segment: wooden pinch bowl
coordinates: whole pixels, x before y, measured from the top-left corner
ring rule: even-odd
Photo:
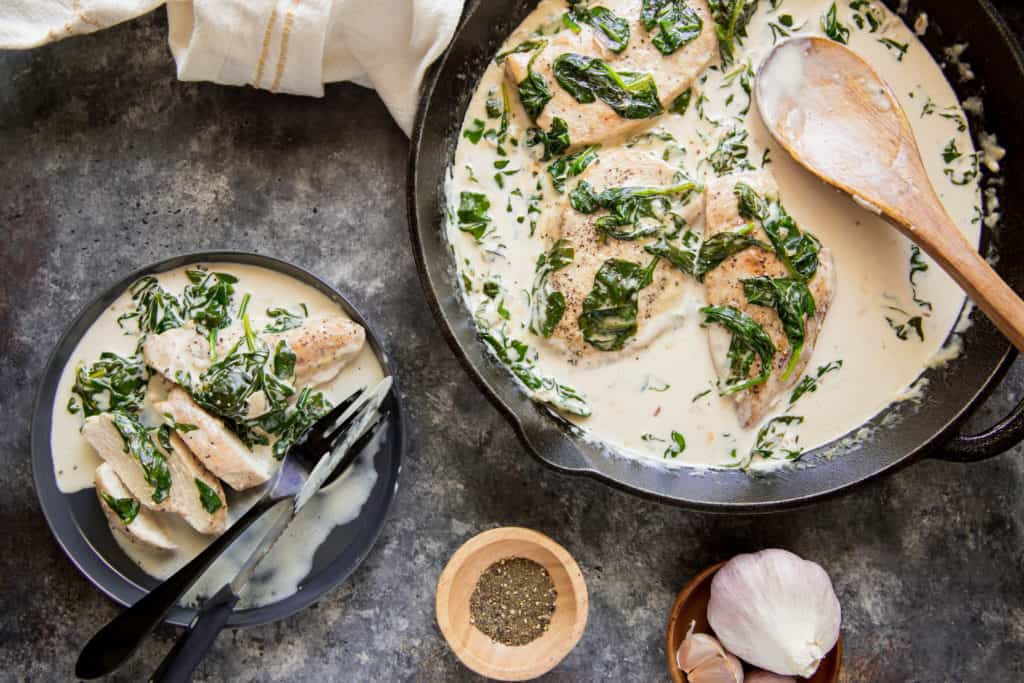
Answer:
[[[465,666],[479,674],[496,680],[513,681],[530,680],[550,671],[574,648],[581,638],[587,622],[589,602],[586,586],[581,570],[566,550],[547,536],[525,528],[503,527],[478,534],[457,550],[441,573],[436,590],[436,616],[440,630],[455,654]],[[557,592],[556,605],[548,630],[534,641],[522,646],[507,646],[492,640],[470,623],[470,598],[480,576],[496,561],[514,557],[527,558],[547,569]]]
[[[714,635],[707,618],[707,610],[710,597],[712,578],[726,562],[722,562],[706,569],[693,578],[680,593],[671,611],[666,636],[666,658],[670,674],[674,683],[687,683],[687,677],[677,665],[676,656],[679,647],[689,631],[691,622],[696,622],[694,632]],[[836,683],[839,679],[842,650],[842,639],[841,635],[835,647],[824,657],[814,675],[808,679],[796,677],[800,681],[808,681],[812,683]],[[749,671],[751,667],[744,666]]]

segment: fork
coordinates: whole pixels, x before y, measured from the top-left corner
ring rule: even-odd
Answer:
[[[85,645],[76,663],[75,675],[83,679],[97,678],[115,670],[132,655],[147,635],[161,623],[170,610],[209,567],[247,528],[282,501],[296,498],[303,490],[303,486],[320,459],[330,455],[332,450],[346,435],[352,425],[359,424],[368,413],[377,409],[390,392],[389,387],[387,392],[379,396],[362,388],[350,395],[308,429],[304,435],[289,447],[269,488],[249,510],[196,557],[170,577],[112,620]],[[352,464],[383,423],[382,418],[370,426],[339,461],[324,486],[335,479]]]

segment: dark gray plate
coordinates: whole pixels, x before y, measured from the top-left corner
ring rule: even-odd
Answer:
[[[47,364],[35,406],[31,438],[33,477],[43,511],[53,534],[72,562],[98,589],[123,606],[131,605],[159,583],[130,561],[113,538],[92,488],[67,495],[58,490],[52,460],[50,438],[53,402],[62,371],[82,336],[103,311],[139,277],[195,263],[228,262],[262,267],[285,274],[319,290],[341,306],[351,318],[366,328],[368,342],[387,375],[395,375],[381,344],[366,321],[342,295],[314,275],[298,267],[273,258],[250,253],[222,251],[188,254],[167,259],[127,275],[86,306],[63,336]],[[235,611],[227,623],[232,627],[255,625],[282,619],[303,609],[351,575],[366,557],[382,529],[397,488],[402,456],[407,446],[407,430],[398,399],[392,398],[392,413],[373,460],[378,478],[357,519],[335,528],[315,553],[312,569],[295,594],[263,607]],[[176,606],[166,620],[175,625],[188,625],[196,611]],[[360,462],[363,467],[368,461],[369,451]],[[401,395],[396,383],[392,397]]]

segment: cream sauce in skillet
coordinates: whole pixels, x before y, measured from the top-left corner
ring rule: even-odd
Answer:
[[[805,418],[778,438],[779,451],[815,448],[852,432],[891,403],[901,400],[933,358],[950,356],[943,347],[965,304],[964,294],[928,257],[912,252],[911,244],[867,207],[857,206],[801,169],[771,139],[743,91],[741,70],[748,65],[754,73],[777,39],[802,33],[823,34],[822,20],[833,4],[822,0],[785,0],[776,8],[762,0],[732,66],[723,71],[718,56],[695,85],[685,115],[665,112],[628,139],[604,144],[604,150],[623,144],[662,158],[699,181],[715,177],[704,160],[734,128],[747,133],[748,164],[772,171],[780,187],[782,202],[804,230],[814,233],[833,254],[837,276],[835,297],[806,373],[816,378],[819,368],[832,368],[792,406],[787,391],[768,419],[784,413]],[[622,359],[596,367],[574,364],[529,329],[529,297],[538,257],[551,246],[542,238],[544,221],[557,220],[562,196],[553,188],[546,167],[522,141],[531,122],[520,104],[515,87],[509,84],[512,144],[503,145],[504,157],[488,137],[460,139],[446,188],[449,216],[446,229],[469,310],[482,325],[503,327],[507,335],[528,346],[536,375],[551,378],[583,395],[592,413],[588,418],[562,413],[594,439],[611,446],[614,451],[673,465],[768,468],[788,462],[784,455],[748,460],[760,429],[741,427],[730,399],[717,395],[717,379],[699,309],[705,305],[704,287],[689,277],[668,333]],[[971,242],[978,244],[982,211],[975,152],[965,114],[938,64],[900,18],[878,3],[836,2],[838,23],[849,30],[849,44],[889,82],[909,116],[931,180],[951,215]],[[501,89],[504,68],[492,62],[476,89],[464,122],[464,131],[499,127],[496,118],[488,117],[487,104]],[[544,0],[508,39],[502,50],[516,46],[541,29],[547,36],[559,28],[567,6],[563,0]],[[458,228],[455,215],[462,191],[485,193],[490,203],[488,232],[480,242]],[[699,233],[704,219],[699,209],[688,226]],[[929,268],[914,275],[915,289],[910,282],[912,262]],[[680,452],[673,432],[685,439],[686,448]],[[578,180],[570,177],[564,189],[570,192]],[[922,340],[913,327],[920,320]],[[539,226],[531,237],[531,221]]]

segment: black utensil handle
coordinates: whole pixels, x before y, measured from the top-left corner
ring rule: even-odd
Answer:
[[[264,499],[260,501],[195,558],[112,620],[91,639],[82,650],[76,664],[75,674],[78,678],[93,679],[109,674],[125,662],[134,652],[142,641],[165,617],[170,610],[203,573],[240,534],[277,502]]]
[[[204,602],[192,624],[181,634],[150,679],[151,683],[187,683],[191,681],[192,675],[216,640],[233,612],[239,598],[228,584]]]
[[[1021,401],[1007,417],[995,426],[977,435],[959,435],[939,449],[932,457],[942,460],[965,463],[978,462],[1000,455],[1024,440],[1024,401]]]

